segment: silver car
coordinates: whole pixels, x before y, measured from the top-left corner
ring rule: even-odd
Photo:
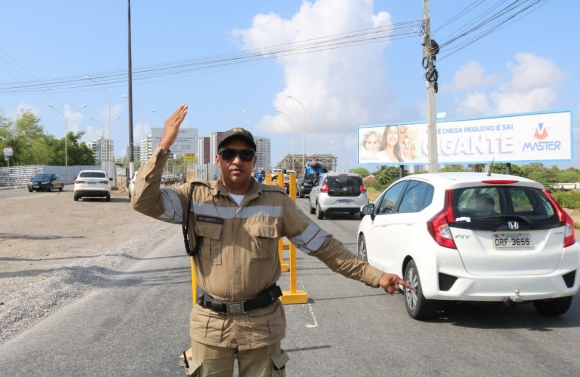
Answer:
[[[369,203],[369,201],[364,184],[360,175],[353,173],[323,173],[314,180],[312,189],[309,196],[310,214],[316,213],[318,219],[323,219],[326,214],[333,213],[347,212],[353,215],[359,214],[363,216],[361,212],[361,207]]]

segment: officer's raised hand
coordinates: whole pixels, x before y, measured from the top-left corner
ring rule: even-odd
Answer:
[[[179,133],[179,128],[185,117],[187,113],[188,105],[184,103],[168,118],[165,120],[164,125],[163,135],[161,140],[159,146],[165,151],[169,150],[171,146],[175,141]]]
[[[400,288],[399,286],[401,285],[411,290],[414,290],[414,287],[410,285],[397,275],[395,274],[384,273],[379,281],[379,285],[388,293],[393,296]]]

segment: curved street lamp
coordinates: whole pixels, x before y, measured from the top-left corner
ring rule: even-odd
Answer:
[[[233,120],[232,124],[232,128],[236,127],[235,126],[236,119],[242,114],[247,112],[248,110],[246,109],[236,115]]]
[[[95,83],[101,87],[105,92],[107,96],[108,100],[108,134],[109,138],[108,145],[107,162],[108,160],[107,167],[107,173],[109,177],[111,177],[110,166],[110,162],[109,158],[112,153],[111,131],[110,124],[111,126],[110,111],[110,98],[109,94],[107,90],[101,83],[94,79],[88,76],[84,76],[84,78]]]
[[[162,115],[162,114],[157,111],[153,109],[150,111],[159,115],[163,118],[163,119],[165,123],[166,117]]]
[[[303,156],[302,167],[304,168],[306,162],[305,161],[305,139],[306,119],[306,113],[304,107],[300,101],[293,97],[289,95],[287,95],[287,97],[296,101],[299,103],[303,110],[304,117],[303,130]]]
[[[291,153],[292,159],[291,157],[292,163],[291,161],[292,169],[292,170],[296,170],[294,168],[294,160],[293,156],[294,146],[294,138],[293,127],[293,123],[291,119],[287,114],[283,112],[278,110],[278,112],[284,115],[289,119],[291,126],[292,140],[291,149]]]
[[[46,105],[52,108],[58,112],[62,115],[65,122],[65,166],[68,166],[68,159],[67,142],[68,136],[67,138],[68,132],[68,120],[71,115],[75,112],[83,108],[87,107],[87,105],[85,104],[76,109],[72,110],[67,116],[63,115],[65,114],[50,104],[47,103]]]

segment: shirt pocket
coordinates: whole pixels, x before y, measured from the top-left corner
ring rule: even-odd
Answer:
[[[199,253],[201,259],[208,261],[214,264],[222,264],[222,244],[221,239],[222,225],[220,224],[197,222],[195,226],[195,233],[200,236],[203,237]]]
[[[278,244],[279,236],[277,227],[275,223],[253,223],[247,224],[245,226],[251,238],[251,244],[249,249],[251,261],[270,261],[277,255],[278,249]]]

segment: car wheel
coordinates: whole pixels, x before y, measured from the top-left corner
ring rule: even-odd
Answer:
[[[111,201],[111,199],[110,195],[107,195],[106,197],[106,201],[109,202]]]
[[[314,207],[312,207],[310,202],[309,200],[309,204],[310,214],[315,214],[316,211]]]
[[[64,188],[64,184],[62,184],[59,189],[60,192],[62,192]]]
[[[547,300],[536,300],[532,302],[535,308],[541,315],[546,316],[557,316],[562,315],[567,312],[571,305],[572,300],[573,296],[564,297]]]
[[[51,192],[53,191],[53,185],[52,184],[48,187],[48,191]]]
[[[299,190],[298,193],[299,191],[299,196],[300,198],[304,198],[305,197],[304,192],[303,190]]]
[[[432,317],[436,314],[437,306],[437,302],[434,300],[427,300],[422,293],[422,289],[421,282],[418,270],[414,260],[411,260],[407,265],[405,272],[405,281],[415,288],[415,290],[410,290],[404,287],[405,301],[407,311],[410,316],[415,319],[426,319]]]
[[[30,188],[28,188],[29,193],[30,192],[32,192],[34,191]]]
[[[128,196],[130,200],[131,198],[131,192],[129,190]]]
[[[324,213],[321,209],[319,204],[317,202],[316,207],[316,215],[317,219],[323,219],[324,217]]]
[[[74,196],[74,201],[78,201],[79,200],[79,196],[75,195]]]
[[[365,238],[363,234],[361,234],[359,238],[358,247],[358,256],[365,261],[369,262],[368,261],[368,258],[366,244]]]

